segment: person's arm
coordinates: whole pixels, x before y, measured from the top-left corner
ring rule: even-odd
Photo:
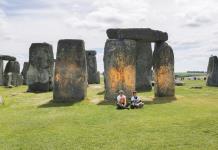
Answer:
[[[120,96],[117,96],[117,103],[120,103]]]
[[[127,103],[126,96],[124,96],[124,100],[125,104],[124,105],[128,104]]]

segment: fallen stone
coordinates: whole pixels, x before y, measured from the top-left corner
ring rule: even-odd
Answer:
[[[191,89],[202,89],[204,87],[200,86],[192,86]]]
[[[209,61],[207,71],[207,78],[206,85],[209,86],[218,86],[218,60],[217,56],[211,56],[209,59]]]
[[[0,55],[0,59],[3,60],[12,61],[16,61],[16,57],[11,56],[7,55]]]
[[[28,62],[24,62],[22,72],[21,73],[23,77],[23,84],[26,85],[27,83],[27,73],[29,65],[29,63]]]
[[[153,30],[149,28],[126,28],[122,29],[116,28],[118,29],[109,29],[107,30],[107,34],[108,38],[113,39],[125,39],[140,40],[144,40],[148,42],[154,42],[167,41],[168,39],[168,34],[165,32],[160,31],[156,30]]]
[[[30,48],[29,51],[29,65],[27,73],[27,77],[26,81],[28,86],[28,91],[31,92],[44,92],[51,91],[53,88],[53,84],[52,79],[53,81],[54,58],[52,45],[51,45],[47,43],[33,43]]]
[[[98,73],[97,70],[97,64],[96,55],[96,51],[92,50],[88,50],[90,51],[86,51],[87,68],[88,76],[88,84],[97,84],[101,83],[99,82],[99,78],[100,78]]]
[[[175,80],[175,85],[178,86],[184,86],[185,83],[183,81],[179,80]]]
[[[141,41],[136,41],[136,90],[139,91],[148,91],[152,90],[151,79],[152,81],[152,69],[151,71],[152,65],[152,51],[151,44],[152,43],[143,41],[139,40]]]
[[[73,102],[77,101],[82,100],[86,97],[87,89],[87,73],[86,58],[86,54],[84,46],[84,41],[82,40],[70,40],[65,39],[67,40],[60,40],[58,43],[56,62],[55,67],[54,88],[53,93],[53,97],[55,102]]]
[[[132,93],[135,89],[136,71],[136,42],[133,40],[120,40],[110,39],[106,41],[104,52],[104,72],[105,92],[105,100],[111,101],[116,100],[119,90],[123,90],[128,99],[129,98],[131,97]]]
[[[153,55],[153,60],[154,78],[155,84],[154,88],[155,96],[158,97],[166,97],[175,96],[175,92],[174,73],[174,56],[172,48],[165,42],[155,43],[155,47]]]

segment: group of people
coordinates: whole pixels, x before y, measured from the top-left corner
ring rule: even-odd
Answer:
[[[117,109],[129,109],[129,105],[131,109],[136,109],[134,108],[138,109],[136,108],[141,108],[145,105],[144,104],[137,95],[137,92],[135,91],[132,92],[132,95],[130,103],[128,102],[126,96],[125,97],[124,92],[125,91],[121,90],[120,89],[119,94],[117,97]]]

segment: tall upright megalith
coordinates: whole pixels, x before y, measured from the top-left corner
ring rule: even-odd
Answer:
[[[211,56],[209,59],[209,61],[207,71],[207,80],[206,85],[209,86],[218,86],[218,60],[217,56]]]
[[[24,62],[22,72],[21,73],[23,77],[23,84],[26,85],[27,83],[27,73],[29,65],[29,62]]]
[[[4,84],[3,79],[4,79],[3,72],[3,61],[4,60],[0,59],[0,86],[2,86]]]
[[[96,55],[96,51],[93,50],[90,50],[86,51],[86,53],[87,67],[88,79],[88,83],[91,84],[99,84],[100,82],[100,77],[99,77],[100,75],[97,70],[97,64]]]
[[[31,92],[44,92],[52,90],[53,86],[52,81],[53,77],[54,59],[53,50],[52,45],[51,45],[47,43],[33,43],[30,48],[29,51],[29,65],[27,73],[27,79],[28,91]]]
[[[56,59],[55,67],[54,88],[53,93],[53,97],[55,102],[72,102],[81,100],[85,98],[86,97],[87,89],[87,76],[86,55],[84,41],[82,40],[78,40],[66,39],[64,40],[60,40],[58,43]]]
[[[156,98],[157,97],[170,97],[175,95],[175,91],[174,74],[174,56],[172,48],[165,42],[157,42],[155,45],[155,47],[153,55],[153,63],[154,75],[155,85],[154,90]]]
[[[124,90],[125,94],[129,99],[131,96],[132,91],[135,90],[136,70],[136,66],[135,68],[136,63],[135,59],[136,55],[136,42],[133,40],[126,40],[108,39],[106,42],[104,50],[104,66],[105,96],[105,100],[109,100],[110,101],[115,100],[119,90]]]
[[[136,90],[139,91],[150,91],[152,88],[151,82],[152,78],[152,69],[151,71],[152,65],[152,52],[151,43],[143,40],[137,40],[136,43]]]

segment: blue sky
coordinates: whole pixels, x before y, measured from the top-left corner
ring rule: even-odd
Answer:
[[[218,8],[218,0],[163,0],[118,0],[31,0],[0,0],[0,54],[7,54],[16,56],[21,64],[25,61],[28,61],[28,50],[32,42],[47,42],[52,44],[55,54],[58,40],[67,38],[74,39],[83,39],[85,42],[86,49],[97,49],[98,53],[97,57],[99,70],[103,71],[103,50],[106,39],[106,29],[114,27],[148,27],[168,32],[169,36],[169,43],[174,50],[175,56],[175,69],[177,72],[191,70],[206,70],[209,56],[212,55],[218,55]]]

